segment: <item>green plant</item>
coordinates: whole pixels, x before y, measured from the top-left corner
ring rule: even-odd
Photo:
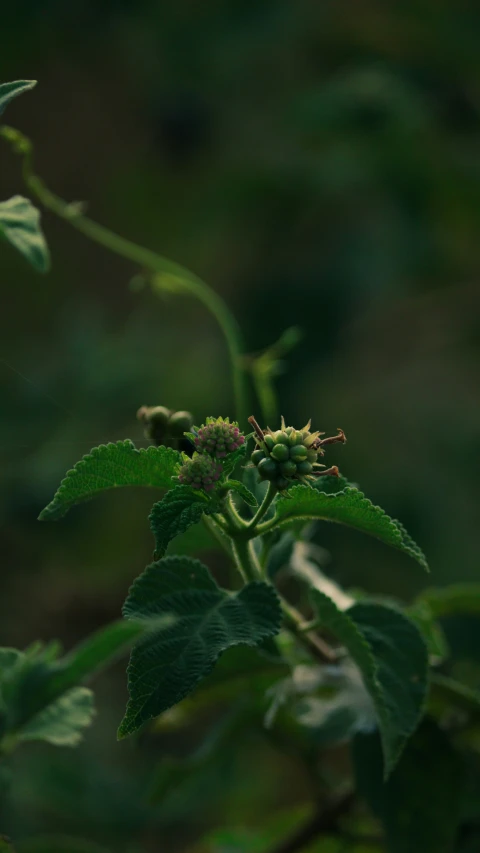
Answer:
[[[428,590],[410,605],[336,587],[321,571],[310,537],[312,523],[335,522],[375,537],[428,569],[425,556],[406,530],[339,473],[337,465],[326,468],[318,461],[329,447],[347,441],[343,430],[327,439],[309,426],[266,425],[276,407],[272,381],[285,340],[253,360],[242,352],[241,337],[228,309],[209,287],[183,268],[123,239],[84,217],[77,205],[69,205],[52,194],[32,170],[32,145],[16,130],[4,127],[0,133],[24,158],[24,175],[28,188],[49,209],[104,246],[139,263],[155,289],[186,290],[199,298],[215,315],[226,337],[232,363],[237,421],[210,416],[197,428],[189,412],[173,412],[165,406],[141,407],[137,413],[154,445],[138,450],[129,439],[96,447],[69,471],[40,520],[57,520],[79,503],[110,489],[137,485],[160,491],[148,517],[155,544],[154,560],[132,584],[123,608],[124,620],[108,626],[63,657],[57,645],[37,645],[24,651],[0,648],[0,749],[5,757],[24,741],[40,738],[58,746],[75,745],[93,713],[92,694],[82,682],[133,644],[128,671],[129,702],[118,730],[120,740],[162,724],[160,718],[178,705],[193,716],[200,708],[221,709],[209,739],[190,757],[162,768],[152,787],[152,800],[160,800],[172,781],[179,786],[254,725],[275,745],[281,744],[302,763],[311,788],[311,813],[249,833],[222,830],[204,841],[204,849],[286,853],[307,849],[322,851],[374,850],[446,853],[465,850],[460,829],[475,820],[460,799],[468,770],[476,782],[480,692],[457,676],[455,643],[444,629],[449,617],[480,612],[480,591],[476,586]],[[0,233],[41,270],[47,267],[48,253],[30,202],[17,198],[5,203],[11,214],[0,213]],[[206,565],[190,555],[205,545],[223,552],[228,570],[221,585]],[[334,775],[324,759],[331,749],[347,747],[350,757]],[[265,423],[246,417],[250,374]],[[35,84],[23,81],[0,86],[0,106]],[[370,807],[369,818],[362,809],[364,799]]]

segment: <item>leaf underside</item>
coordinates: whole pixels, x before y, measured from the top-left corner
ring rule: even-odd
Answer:
[[[0,237],[4,239],[17,249],[34,268],[41,272],[46,272],[50,266],[50,257],[48,247],[40,225],[40,212],[29,200],[18,195],[0,203]]]
[[[37,81],[33,80],[17,80],[17,81],[0,84],[0,115],[3,113],[8,103],[16,97],[21,94],[32,89],[36,86]]]
[[[337,493],[327,494],[308,486],[299,485],[290,489],[287,496],[278,498],[276,505],[276,515],[279,527],[285,527],[300,520],[318,519],[340,523],[376,537],[385,543],[402,551],[419,562],[422,567],[428,571],[428,565],[425,557],[420,549],[413,541],[399,522],[389,517],[380,507],[376,506],[356,488],[348,487]]]
[[[219,510],[217,502],[204,493],[185,485],[178,485],[168,491],[163,499],[154,505],[149,517],[150,525],[155,538],[155,556],[157,560],[163,557],[170,541],[181,534],[200,521],[202,515],[212,513]]]

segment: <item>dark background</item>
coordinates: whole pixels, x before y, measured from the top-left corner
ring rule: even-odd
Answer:
[[[301,425],[311,416],[315,427],[330,432],[342,425],[350,442],[330,451],[327,459],[406,526],[428,554],[435,584],[477,579],[479,555],[480,333],[480,7],[457,0],[405,0],[400,4],[372,0],[212,2],[18,0],[1,8],[0,79],[36,78],[39,86],[9,106],[6,121],[34,138],[38,173],[65,199],[87,201],[91,217],[196,271],[224,297],[242,326],[248,353],[263,349],[294,323],[305,332],[278,384],[282,412],[290,423]],[[23,647],[35,639],[60,638],[68,648],[91,630],[118,615],[128,585],[150,559],[152,543],[146,519],[152,496],[141,492],[113,494],[75,510],[62,523],[41,525],[35,520],[66,470],[95,444],[127,437],[145,441],[134,413],[144,403],[192,410],[197,421],[233,410],[225,343],[214,321],[196,301],[128,288],[136,269],[46,214],[43,221],[53,257],[52,272],[39,277],[8,247],[1,247],[0,376],[0,614],[3,644]],[[198,839],[205,828],[240,823],[255,827],[261,816],[301,798],[302,780],[285,758],[252,745],[253,774],[246,756],[189,785],[156,807],[145,805],[144,792],[166,744],[115,743],[126,695],[123,663],[96,682],[98,718],[77,751],[29,745],[17,756],[13,798],[2,817],[2,830],[20,838],[52,831],[84,836],[116,851],[185,850],[185,838]],[[409,598],[428,582],[408,559],[344,529],[323,527],[319,541],[332,553],[329,572],[340,583]],[[1,154],[0,199],[23,190],[19,165],[5,147]]]

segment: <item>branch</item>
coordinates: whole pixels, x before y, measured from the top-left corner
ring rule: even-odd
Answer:
[[[294,833],[288,838],[284,840],[270,850],[269,853],[296,853],[301,850],[316,839],[324,835],[338,834],[339,827],[338,826],[339,819],[344,815],[348,813],[355,800],[354,792],[349,794],[334,802],[330,806],[323,810],[318,812]]]

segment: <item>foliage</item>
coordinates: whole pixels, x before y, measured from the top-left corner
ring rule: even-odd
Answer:
[[[199,748],[163,766],[151,789],[151,800],[165,807],[196,773],[202,776],[229,751],[236,756],[251,732],[300,762],[310,786],[315,812],[259,827],[257,833],[217,830],[200,841],[200,851],[276,850],[360,851],[381,848],[388,852],[461,853],[462,829],[480,820],[479,812],[463,803],[467,774],[477,784],[480,735],[480,695],[477,669],[463,666],[479,660],[458,637],[458,619],[480,617],[478,584],[426,590],[409,606],[359,590],[346,591],[322,572],[309,539],[311,523],[334,522],[375,537],[428,569],[424,553],[400,523],[374,504],[333,465],[326,470],[317,460],[334,444],[347,441],[343,429],[329,439],[305,426],[262,427],[251,415],[252,435],[245,435],[248,372],[263,411],[270,418],[276,403],[271,383],[283,353],[296,344],[299,334],[291,332],[257,358],[242,358],[241,337],[227,307],[204,282],[184,268],[109,232],[51,193],[33,171],[31,142],[10,127],[0,133],[24,159],[24,180],[45,207],[100,244],[142,267],[155,292],[192,293],[208,307],[224,331],[232,366],[237,421],[215,416],[196,428],[190,412],[142,406],[137,414],[154,446],[138,450],[130,439],[96,446],[71,469],[40,516],[41,521],[60,519],[74,506],[118,487],[145,486],[163,491],[148,516],[155,542],[154,561],[133,581],[123,607],[124,620],[108,625],[63,656],[57,643],[35,644],[24,650],[0,648],[0,753],[5,759],[24,742],[39,740],[57,746],[76,746],[94,717],[93,692],[82,683],[133,645],[127,672],[129,699],[117,737],[156,738],[166,726],[179,731],[205,713],[208,731]],[[49,256],[36,208],[26,198],[16,196],[0,204],[0,234],[43,273],[49,268]],[[59,837],[20,842],[18,850],[98,850],[94,842]],[[204,547],[221,550],[227,567],[208,566],[186,554]],[[0,113],[15,96],[33,87],[32,80],[0,85]],[[330,756],[343,749],[337,770],[331,772]],[[365,803],[369,810],[365,833],[362,813]],[[249,780],[260,770],[248,768]]]

